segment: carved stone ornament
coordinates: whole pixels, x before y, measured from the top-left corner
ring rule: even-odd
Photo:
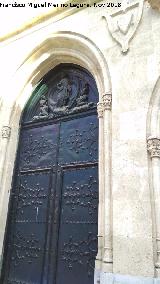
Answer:
[[[139,25],[142,16],[144,0],[133,0],[130,4],[128,0],[122,0],[122,4],[120,8],[115,8],[115,10],[108,14],[102,17],[106,19],[108,26],[109,31],[113,38],[120,44],[122,48],[122,52],[125,53],[128,51],[129,47],[129,42],[133,37]]]
[[[112,94],[110,93],[105,93],[103,96],[102,101],[97,103],[97,106],[98,118],[102,118],[105,110],[111,110],[112,100]]]
[[[147,140],[147,149],[150,154],[151,158],[155,157],[159,157],[160,159],[160,138],[156,137],[148,137]]]
[[[6,138],[9,139],[10,137],[11,131],[11,127],[7,126],[3,126],[2,129],[2,138]]]
[[[103,100],[104,110],[111,110],[112,98],[112,94],[111,93],[107,93],[103,95]]]
[[[98,118],[102,118],[103,116],[104,108],[103,107],[103,103],[102,102],[98,102],[97,104],[97,108]]]
[[[147,0],[153,9],[158,9],[160,12],[160,0]]]
[[[33,120],[36,120],[57,117],[62,115],[66,115],[76,113],[81,111],[85,111],[95,106],[94,102],[90,101],[89,102],[89,98],[90,88],[89,83],[81,80],[78,81],[77,86],[78,86],[76,92],[75,91],[73,95],[73,86],[75,90],[75,88],[73,84],[67,76],[63,76],[61,80],[57,82],[55,90],[51,92],[48,93],[50,94],[43,94],[39,102],[39,114],[33,117]]]

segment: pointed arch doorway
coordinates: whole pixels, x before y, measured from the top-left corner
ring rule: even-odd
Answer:
[[[91,74],[84,69],[72,64],[60,64],[46,75],[38,85],[25,108],[21,119],[19,143],[12,186],[5,241],[2,274],[2,284],[63,284],[67,283],[74,284],[93,284],[95,258],[97,253],[98,209],[98,125],[96,107],[98,100],[98,93],[95,82]]]

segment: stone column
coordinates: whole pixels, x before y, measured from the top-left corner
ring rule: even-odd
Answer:
[[[111,184],[111,113],[112,97],[111,93],[107,93],[103,95],[104,120],[104,203],[104,244],[103,265],[103,270],[106,272],[112,272],[113,268],[113,263],[112,242],[112,205]]]
[[[4,126],[2,126],[1,133],[1,139],[0,147],[1,145],[0,154],[1,152],[0,157],[0,194],[2,194],[1,199],[4,199],[2,198],[3,194],[2,190],[3,186],[3,182],[4,168],[4,164],[6,157],[7,148],[9,139],[11,134],[11,127],[6,125]],[[1,223],[1,228],[3,233],[2,234],[0,229],[0,274],[1,272],[1,267],[2,249],[4,233],[4,225],[6,224],[2,224],[2,220]],[[2,208],[1,203],[4,200],[0,200],[0,208]],[[0,216],[2,216],[2,213],[0,209]]]
[[[103,102],[99,102],[97,105],[97,109],[99,121],[99,198],[98,217],[98,251],[96,259],[96,269],[100,271],[101,269],[103,253],[104,245],[104,199],[104,121],[103,117],[104,111]]]
[[[156,249],[156,255],[155,266],[156,276],[159,277],[160,277],[160,137],[148,137],[147,142],[147,149],[150,155],[151,160],[152,164],[152,174],[153,194],[153,205],[155,220],[155,231],[156,237],[155,235]]]
[[[4,126],[2,126],[1,133],[1,148],[0,153],[1,151],[0,164],[0,170],[2,170],[3,171],[4,163],[6,155],[7,148],[9,137],[10,139],[11,131],[11,127],[6,125]],[[3,173],[4,172],[0,172],[0,183],[2,187],[2,179]]]

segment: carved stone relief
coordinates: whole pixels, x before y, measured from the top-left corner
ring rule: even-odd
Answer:
[[[123,53],[127,52],[129,48],[129,42],[133,37],[139,25],[142,16],[144,0],[135,0],[130,3],[126,0],[122,0],[122,6],[119,8],[115,8],[115,10],[102,17],[105,18],[107,22],[109,31],[113,38],[121,45]]]
[[[109,93],[107,93],[103,95],[103,100],[104,110],[111,110],[112,99],[112,95]]]
[[[103,107],[103,103],[99,102],[97,105],[97,108],[98,118],[103,118],[103,114],[104,110]]]
[[[160,138],[154,137],[148,137],[147,142],[147,149],[150,154],[151,158],[155,157],[159,157],[160,159]]]
[[[9,139],[11,134],[11,127],[7,126],[3,126],[2,129],[2,138],[6,138]]]
[[[98,102],[97,107],[98,118],[102,118],[105,110],[111,110],[112,104],[112,94],[110,93],[105,93],[102,98],[102,102]]]
[[[75,87],[72,82],[67,75],[64,75],[62,79],[57,82],[56,87],[53,92],[49,92],[49,93],[42,96],[39,102],[39,110],[40,108],[39,114],[33,117],[33,120],[36,120],[56,117],[61,115],[65,115],[87,110],[95,105],[94,102],[89,101],[89,99],[90,87],[88,82],[82,82],[82,80],[78,80],[78,85],[77,90],[73,92],[73,89],[75,89]]]

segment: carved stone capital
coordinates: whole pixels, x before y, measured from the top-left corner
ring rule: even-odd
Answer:
[[[112,98],[112,94],[111,93],[107,93],[103,95],[103,100],[104,110],[111,110]]]
[[[7,126],[3,126],[2,129],[2,138],[6,138],[9,139],[11,134],[11,127]]]
[[[105,110],[111,110],[112,100],[112,94],[110,93],[105,93],[102,98],[102,101],[100,102],[98,102],[97,106],[98,118],[102,118]]]
[[[103,103],[102,102],[98,102],[97,105],[98,118],[102,118],[103,116],[104,110]]]
[[[152,8],[154,9],[158,9],[160,12],[160,0],[147,0]]]
[[[147,140],[147,149],[150,154],[151,158],[157,157],[160,158],[160,136],[159,138],[157,137],[148,137]]]

